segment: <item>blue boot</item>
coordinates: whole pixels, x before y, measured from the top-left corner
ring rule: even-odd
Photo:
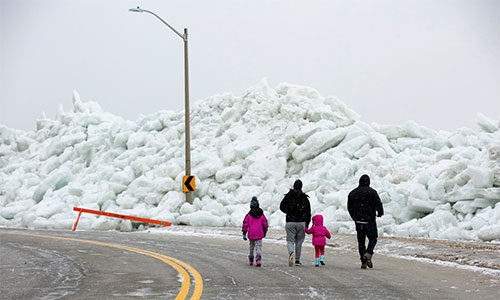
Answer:
[[[325,255],[321,255],[319,260],[320,260],[321,265],[325,265],[324,256]]]
[[[318,267],[319,267],[320,259],[318,258],[316,258],[315,262],[315,266]]]

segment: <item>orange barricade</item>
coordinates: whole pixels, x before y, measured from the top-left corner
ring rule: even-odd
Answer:
[[[156,224],[165,226],[169,226],[173,225],[169,222],[138,217],[130,216],[120,214],[98,211],[89,209],[74,207],[73,210],[75,211],[79,211],[79,213],[76,221],[74,225],[72,230],[75,231],[77,225],[81,215],[83,212],[112,217],[131,220],[131,221],[135,221]]]

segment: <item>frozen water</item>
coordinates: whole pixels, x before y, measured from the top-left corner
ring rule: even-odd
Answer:
[[[279,202],[297,177],[304,181],[304,190],[310,195],[313,213],[324,214],[326,227],[335,232],[351,233],[355,230],[346,208],[347,193],[357,186],[358,178],[364,173],[369,174],[383,201],[386,215],[378,220],[380,235],[451,239],[500,240],[500,123],[481,114],[477,116],[478,129],[461,128],[453,132],[437,131],[409,121],[402,125],[365,124],[359,116],[335,97],[322,97],[315,89],[283,83],[272,89],[265,81],[247,90],[244,96],[238,97],[228,94],[214,96],[194,103],[191,112],[192,174],[196,176],[196,190],[193,194],[193,204],[185,203],[181,181],[184,174],[184,112],[161,111],[130,122],[106,112],[96,102],[83,102],[75,91],[73,98],[73,110],[66,112],[60,109],[54,120],[44,117],[37,120],[37,131],[28,132],[0,126],[0,226],[38,228],[70,228],[77,215],[71,208],[77,206],[198,226],[240,226],[252,196],[258,196],[271,227],[284,227],[284,216],[279,210]],[[120,220],[83,214],[78,228],[86,229],[131,231],[136,224]]]

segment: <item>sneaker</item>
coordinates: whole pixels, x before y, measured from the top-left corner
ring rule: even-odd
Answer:
[[[288,263],[289,266],[293,266],[293,263],[295,259],[295,255],[292,251],[292,253],[290,253]]]
[[[295,266],[302,266],[302,263],[299,261],[295,261]]]
[[[254,261],[254,256],[252,255],[250,255],[248,256],[249,260],[249,265],[252,266]]]
[[[322,254],[319,259],[319,262],[322,264],[320,265],[325,265],[324,257]]]
[[[260,267],[261,265],[261,257],[262,256],[258,255],[256,257],[256,267]]]
[[[372,258],[372,254],[368,253],[365,253],[364,256],[365,260],[366,258],[366,263],[369,268],[373,268]]]

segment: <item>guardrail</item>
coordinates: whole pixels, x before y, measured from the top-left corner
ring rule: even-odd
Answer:
[[[78,216],[74,225],[72,231],[75,231],[81,215],[83,213],[88,213],[118,218],[141,222],[149,223],[154,224],[165,226],[170,226],[173,224],[172,223],[165,221],[156,220],[138,217],[119,214],[100,211],[82,208],[76,207],[72,209],[79,212]]]

